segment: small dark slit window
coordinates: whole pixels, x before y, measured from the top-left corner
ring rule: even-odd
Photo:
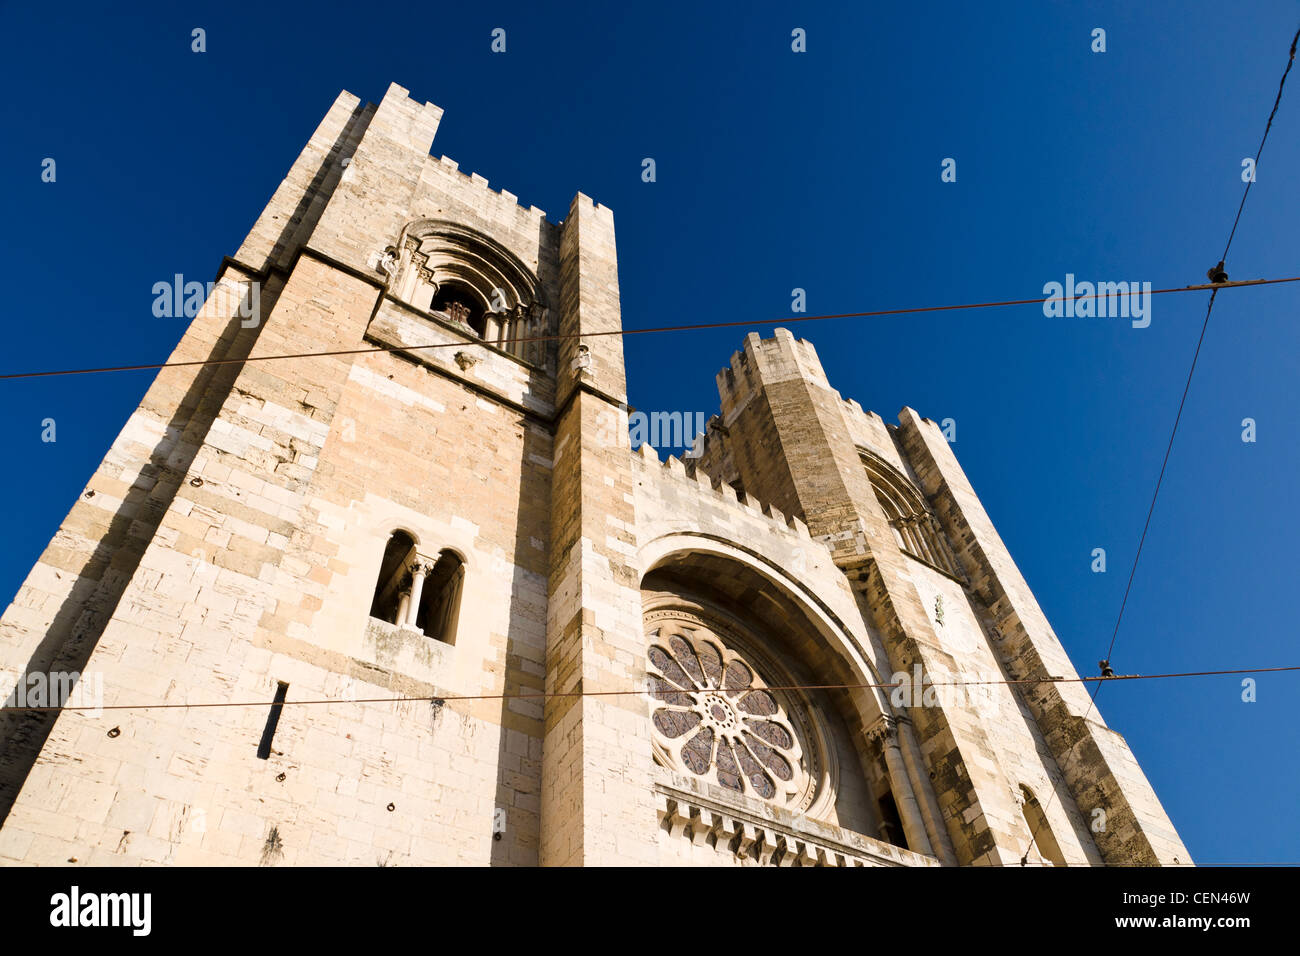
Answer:
[[[270,710],[258,750],[257,755],[259,759],[268,759],[271,753],[272,743],[282,708],[287,695],[288,683],[279,682],[273,703]]]

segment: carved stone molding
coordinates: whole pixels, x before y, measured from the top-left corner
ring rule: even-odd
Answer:
[[[484,328],[474,328],[474,334],[533,366],[553,369],[555,346],[547,337],[555,332],[543,288],[533,271],[498,241],[463,225],[443,220],[419,219],[407,224],[400,236],[401,259],[393,264],[391,295],[412,307],[431,312],[432,301],[452,289],[475,303],[473,309],[484,317]],[[457,309],[454,301],[446,310],[453,324],[467,329],[468,310]]]
[[[707,847],[738,860],[744,865],[794,867],[824,866],[837,867],[876,866],[938,866],[938,860],[841,828],[815,822],[797,814],[767,814],[757,807],[752,811],[733,806],[682,786],[681,778],[660,767],[656,788],[656,805],[660,828],[673,838],[688,840],[697,847]]]
[[[898,740],[898,719],[890,715],[882,715],[871,727],[866,730],[866,735],[869,741],[877,746],[897,746]]]

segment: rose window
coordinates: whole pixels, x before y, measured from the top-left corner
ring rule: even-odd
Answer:
[[[751,665],[707,629],[666,622],[651,634],[648,655],[651,695],[656,704],[652,717],[658,749],[666,753],[671,765],[727,789],[767,801],[783,803],[806,790],[807,782],[800,745],[776,694],[768,689]]]

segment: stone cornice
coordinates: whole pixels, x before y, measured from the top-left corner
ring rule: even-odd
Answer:
[[[751,865],[856,867],[861,866],[939,866],[939,860],[839,827],[820,823],[782,809],[734,795],[721,796],[720,788],[701,785],[658,765],[654,769],[657,810],[661,826],[673,837],[688,839],[697,846],[708,846],[720,853],[728,853]]]

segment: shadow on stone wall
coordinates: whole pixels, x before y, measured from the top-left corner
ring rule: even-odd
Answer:
[[[44,637],[28,661],[20,681],[34,673],[82,674],[105,629],[206,437],[265,322],[245,329],[238,312],[231,317],[207,360],[230,363],[203,366],[196,375],[141,472],[110,521],[92,556],[78,572],[78,581],[52,621]],[[0,827],[4,822],[55,724],[59,711],[0,711]],[[269,312],[280,289],[261,291],[261,314]],[[16,691],[4,705],[15,705]]]

